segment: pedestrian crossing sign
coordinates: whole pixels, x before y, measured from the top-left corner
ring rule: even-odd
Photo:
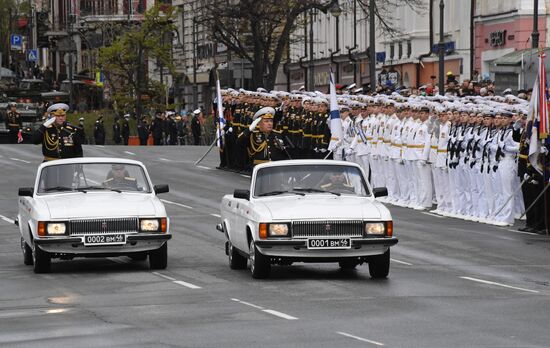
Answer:
[[[35,49],[29,49],[27,55],[27,59],[28,61],[37,62],[39,60],[38,57],[38,51]]]

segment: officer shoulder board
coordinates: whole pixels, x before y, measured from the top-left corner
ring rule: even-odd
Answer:
[[[134,181],[136,181],[136,179],[132,177],[124,177],[125,180]]]

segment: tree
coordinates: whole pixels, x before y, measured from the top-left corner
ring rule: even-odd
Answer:
[[[205,2],[201,14],[202,24],[209,26],[213,41],[222,43],[238,56],[252,63],[252,88],[263,87],[271,90],[275,83],[278,69],[284,54],[289,47],[291,34],[295,29],[300,16],[310,10],[316,9],[325,12],[338,4],[338,0],[240,0],[214,0]],[[405,5],[415,8],[422,5],[422,0],[376,0],[381,6],[375,6],[375,13],[384,30],[393,30],[390,24],[391,12],[387,9],[398,5]],[[357,0],[362,8],[364,3],[368,4],[368,0]]]
[[[142,104],[153,107],[162,107],[160,101],[164,95],[165,87],[147,76],[144,68],[147,64],[147,60],[156,60],[165,66],[172,74],[175,68],[172,62],[170,40],[158,40],[172,33],[175,29],[174,21],[177,13],[174,7],[163,5],[156,5],[145,13],[143,21],[132,27],[125,26],[120,28],[121,35],[113,41],[111,45],[100,49],[98,63],[113,91],[113,98],[119,110],[124,111],[135,111],[138,117],[142,114]]]

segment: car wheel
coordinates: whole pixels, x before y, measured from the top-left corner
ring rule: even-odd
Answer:
[[[23,260],[25,265],[33,265],[33,261],[32,250],[28,244],[25,241],[23,237],[21,237],[21,247],[23,255]]]
[[[249,249],[249,255],[250,267],[251,273],[253,278],[260,279],[266,278],[270,275],[271,266],[267,257],[260,253],[256,247],[254,242],[251,238]]]
[[[167,266],[167,243],[165,243],[158,249],[150,252],[149,255],[149,260],[150,268],[153,269],[165,269]]]
[[[356,261],[352,260],[341,260],[343,261],[339,261],[339,267],[343,270],[353,270],[357,267],[358,263]]]
[[[136,253],[128,256],[134,261],[145,261],[147,258],[147,253]]]
[[[376,279],[382,279],[387,277],[389,273],[390,261],[390,250],[388,249],[384,254],[375,256],[369,261],[369,271],[371,278]]]
[[[246,269],[247,265],[247,259],[240,254],[237,250],[237,249],[233,247],[231,242],[228,242],[228,254],[229,266],[230,268],[235,270],[242,269]]]
[[[34,268],[33,267],[34,273],[49,273],[51,269],[51,255],[41,249],[36,245],[32,251],[32,255]]]

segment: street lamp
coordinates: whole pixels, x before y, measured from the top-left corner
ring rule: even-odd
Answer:
[[[444,95],[445,93],[444,76],[445,78],[444,65],[445,46],[444,39],[444,0],[440,0],[440,5],[439,3],[440,11],[440,28],[438,48],[439,60],[439,94]]]
[[[538,22],[538,0],[534,0],[534,4],[533,23],[533,31],[531,37],[532,35],[532,48],[537,49],[539,45],[539,41]]]
[[[193,104],[193,108],[195,111],[198,107],[198,97],[197,74],[197,34],[198,36],[197,29],[197,24],[196,17],[193,17],[193,21],[192,22],[193,26],[192,30],[193,48]]]
[[[337,49],[332,52],[330,58],[332,64],[333,62],[336,66],[336,77],[335,75],[336,81],[334,82],[339,82],[340,79],[339,66],[338,62],[334,61],[334,56],[338,53],[340,52],[339,41],[339,17],[342,13],[342,10],[339,5],[338,1],[337,1],[335,2],[334,2],[329,10],[330,13],[335,17],[336,21],[335,25],[336,27],[336,40],[335,45],[336,43],[336,48]]]

